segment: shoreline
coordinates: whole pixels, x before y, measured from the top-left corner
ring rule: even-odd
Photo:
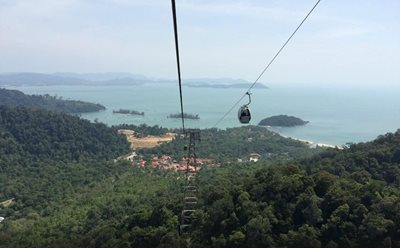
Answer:
[[[281,136],[285,138],[293,139],[294,140],[299,141],[307,145],[311,148],[316,148],[320,147],[325,148],[344,149],[343,146],[339,145],[328,144],[324,143],[320,143],[309,140],[293,137],[286,135],[283,134],[275,130],[273,130],[273,127],[269,126],[262,126],[264,127],[268,130]]]
[[[309,140],[302,139],[294,137],[291,137],[278,132],[270,129],[271,128],[267,127],[268,130],[277,134],[285,138],[293,139],[294,140],[299,141],[307,145],[311,148],[316,148],[320,147],[325,148],[344,149],[342,146],[329,144],[324,143],[320,143]]]

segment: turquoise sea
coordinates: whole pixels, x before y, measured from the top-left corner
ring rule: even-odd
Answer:
[[[268,89],[258,89],[253,91],[251,108],[252,112],[252,119],[251,123],[255,125],[262,119],[269,116],[281,114],[293,115],[311,122],[305,126],[290,128],[274,128],[273,130],[290,137],[308,140],[324,144],[340,145],[350,142],[361,142],[371,140],[384,133],[396,131],[400,126],[400,89],[364,89],[337,87],[281,86],[272,86]],[[47,94],[61,96],[65,99],[83,100],[98,103],[106,106],[107,110],[101,112],[84,114],[80,116],[92,121],[96,119],[109,125],[122,124],[120,123],[158,125],[165,127],[180,127],[181,123],[179,119],[170,119],[166,117],[171,113],[178,113],[180,109],[177,85],[160,83],[138,86],[46,86],[34,87],[28,86],[12,87],[28,94]],[[213,127],[217,121],[244,93],[245,89],[230,89],[196,88],[184,87],[184,108],[187,113],[199,114],[201,120],[185,120],[188,128],[208,128]],[[237,119],[237,107],[219,124],[217,128],[223,128],[241,126]],[[115,114],[111,111],[122,108],[146,112],[144,117]],[[246,98],[241,104],[247,103]]]

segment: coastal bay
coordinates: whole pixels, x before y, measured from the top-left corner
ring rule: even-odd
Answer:
[[[251,124],[255,125],[266,116],[285,114],[301,117],[311,122],[304,126],[292,127],[273,127],[272,130],[286,136],[299,139],[312,141],[316,143],[335,145],[341,145],[351,142],[362,142],[374,139],[381,134],[397,130],[400,119],[400,107],[392,103],[398,101],[398,94],[400,90],[386,89],[365,89],[361,91],[357,89],[301,87],[272,86],[267,89],[253,91],[251,107],[252,115]],[[80,114],[82,118],[103,122],[110,126],[124,123],[138,125],[143,123],[173,128],[180,127],[180,119],[167,118],[168,114],[179,111],[179,91],[170,84],[159,84],[143,85],[96,86],[80,85],[29,86],[7,87],[20,90],[27,94],[46,94],[62,96],[66,99],[79,100],[100,103],[108,109],[100,112]],[[216,122],[232,105],[243,93],[243,89],[185,88],[186,102],[185,111],[201,115],[201,120],[193,120],[187,119],[186,123],[189,128],[212,128]],[[217,128],[225,128],[241,126],[237,119],[235,108]],[[112,113],[112,109],[139,109],[145,112],[146,116],[124,115],[116,115]]]

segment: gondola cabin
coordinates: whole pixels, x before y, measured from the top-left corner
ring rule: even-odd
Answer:
[[[251,115],[250,110],[248,107],[248,105],[244,105],[239,109],[238,114],[238,118],[240,122],[240,123],[244,124],[248,124],[249,123],[251,119]]]

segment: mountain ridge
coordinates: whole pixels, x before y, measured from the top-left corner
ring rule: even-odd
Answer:
[[[176,83],[176,80],[172,80],[159,78],[149,78],[145,76],[136,74],[119,72],[101,73],[78,73],[68,72],[46,73],[22,72],[17,72],[13,73],[0,73],[0,86],[23,86],[28,85],[33,86],[56,85],[138,85],[162,83]],[[224,88],[248,88],[251,84],[251,82],[242,79],[222,78],[201,78],[197,79],[183,79],[183,85],[190,87]],[[255,89],[268,88],[261,83],[257,83]]]

